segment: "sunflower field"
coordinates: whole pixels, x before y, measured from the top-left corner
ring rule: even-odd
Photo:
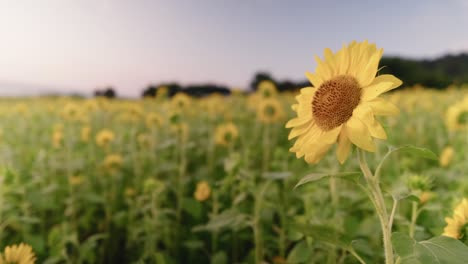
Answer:
[[[278,94],[271,83],[263,83],[256,93],[247,95],[237,92],[227,98],[215,95],[200,99],[194,99],[180,93],[169,99],[161,88],[156,98],[137,100],[80,99],[64,98],[1,99],[1,146],[0,230],[2,247],[22,243],[30,245],[39,263],[378,263],[384,262],[379,222],[360,180],[359,163],[354,149],[343,166],[338,163],[334,153],[327,153],[319,164],[311,165],[288,151],[292,147],[285,124],[295,114],[291,108],[295,94]],[[387,141],[378,141],[374,155],[367,155],[369,166],[374,169],[383,158],[381,181],[386,206],[394,211],[392,241],[400,263],[466,263],[468,208],[468,175],[467,128],[468,100],[466,88],[453,87],[444,92],[415,87],[387,94],[385,98],[400,109],[400,116],[379,118],[388,134]],[[441,262],[427,254],[429,238],[441,240],[449,246],[445,250],[457,252],[459,262],[449,262],[442,251]],[[428,257],[427,262],[416,262],[417,255]]]

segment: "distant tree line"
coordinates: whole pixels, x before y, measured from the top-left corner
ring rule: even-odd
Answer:
[[[418,84],[426,87],[438,89],[443,89],[453,84],[455,85],[468,84],[468,53],[464,53],[457,55],[448,55],[432,60],[426,60],[409,59],[397,57],[384,57],[381,61],[379,74],[392,74],[401,79],[406,87]],[[177,83],[162,83],[157,85],[151,85],[145,88],[140,96],[145,97],[154,97],[160,87],[166,87],[169,96],[172,96],[179,92],[183,92],[194,97],[203,97],[215,93],[228,96],[231,92],[231,87],[213,84],[183,86]],[[307,80],[297,82],[289,80],[276,80],[268,72],[259,72],[254,75],[249,87],[245,92],[255,91],[261,81],[268,80],[274,82],[279,92],[292,91],[311,85]],[[111,87],[95,91],[95,96],[102,96],[110,98],[118,97],[115,89]]]

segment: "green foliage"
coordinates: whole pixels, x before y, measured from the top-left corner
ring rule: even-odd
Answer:
[[[468,258],[468,247],[458,240],[444,236],[438,236],[424,241],[418,242],[406,235],[401,233],[394,233],[392,236],[392,241],[394,245],[396,253],[398,254],[401,259],[401,264],[438,264],[442,263],[459,264],[464,264]]]

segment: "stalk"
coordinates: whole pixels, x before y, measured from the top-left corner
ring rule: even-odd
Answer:
[[[367,162],[365,158],[365,153],[357,147],[358,160],[359,160],[360,167],[364,175],[367,184],[370,191],[369,197],[374,205],[377,214],[379,218],[383,235],[383,240],[385,255],[385,264],[394,264],[394,260],[393,249],[391,241],[391,226],[384,200],[382,191],[377,177],[374,176],[368,166]]]

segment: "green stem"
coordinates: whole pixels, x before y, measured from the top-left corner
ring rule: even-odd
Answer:
[[[418,213],[417,210],[417,202],[412,202],[412,207],[411,222],[409,228],[409,236],[412,238],[414,238],[416,222]]]
[[[364,260],[359,256],[355,250],[351,248],[352,249],[347,250],[362,264],[366,264]]]
[[[264,193],[265,193],[268,187],[271,182],[269,181],[264,184],[262,189],[260,191],[255,197],[254,213],[253,226],[254,232],[255,254],[255,264],[259,264],[263,262],[263,243],[261,229],[261,225],[260,216],[261,212]]]
[[[212,217],[214,217],[218,214],[219,208],[217,193],[215,190],[213,190],[212,195],[213,202],[212,207]],[[218,231],[216,230],[214,230],[211,235],[211,242],[212,242],[211,246],[211,250],[213,255],[216,253],[217,249],[217,242]]]
[[[394,264],[394,260],[393,249],[391,241],[391,228],[385,203],[380,185],[377,177],[374,176],[368,166],[367,162],[365,158],[365,153],[357,147],[358,160],[359,160],[360,167],[363,173],[369,189],[370,189],[371,195],[369,196],[373,201],[376,211],[380,221],[381,227],[383,234],[383,240],[385,255],[385,264]]]

